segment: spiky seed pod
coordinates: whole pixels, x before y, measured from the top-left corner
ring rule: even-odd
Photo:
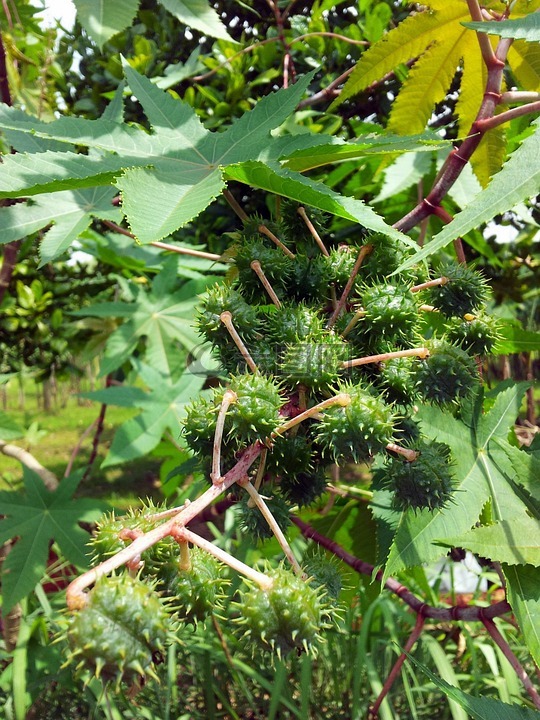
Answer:
[[[443,507],[451,501],[455,488],[450,449],[447,445],[436,442],[420,441],[411,446],[420,453],[415,461],[409,463],[400,457],[392,460],[386,472],[384,483],[393,493],[393,502],[396,509],[403,510],[411,509],[415,511],[424,509],[435,510]]]
[[[365,327],[369,333],[377,337],[391,341],[401,346],[409,347],[414,340],[414,331],[418,321],[418,307],[414,296],[407,287],[388,284],[377,284],[372,286],[365,287],[361,293],[362,301],[362,306],[365,312],[364,318],[360,321]]]
[[[399,444],[410,444],[420,439],[421,434],[419,425],[412,417],[399,417],[394,425],[394,429],[395,441]]]
[[[416,382],[416,386],[421,397],[431,402],[442,405],[447,403],[458,402],[470,394],[479,381],[475,361],[470,355],[460,348],[443,341],[433,341],[427,343],[430,353],[427,358],[417,361],[414,372]]]
[[[316,437],[326,455],[336,462],[363,462],[369,460],[371,456],[383,449],[392,440],[394,418],[391,407],[361,387],[344,385],[339,391],[350,394],[351,402],[348,406],[333,406],[326,409],[317,425]]]
[[[273,533],[264,517],[257,506],[250,507],[249,498],[245,496],[239,506],[239,520],[241,529],[252,538],[256,540],[265,540],[273,537]],[[289,507],[283,498],[278,495],[267,497],[267,492],[265,489],[263,496],[265,502],[275,519],[282,532],[286,532],[290,524],[290,512]]]
[[[287,244],[290,248],[293,244],[295,252],[300,252],[309,256],[315,256],[320,254],[320,250],[309,230],[306,224],[298,212],[299,205],[292,201],[284,200],[281,205],[281,216],[279,224],[279,232],[282,236],[287,238]],[[324,237],[330,216],[316,208],[310,207],[306,209],[307,215],[321,237]]]
[[[324,470],[320,469],[316,471],[295,473],[285,473],[281,476],[280,485],[280,489],[285,498],[290,504],[302,507],[308,506],[314,502],[326,491],[327,485],[327,480]]]
[[[440,267],[439,272],[440,276],[447,277],[449,281],[445,284],[431,288],[429,292],[429,302],[447,317],[460,317],[467,313],[473,313],[486,302],[488,293],[486,282],[480,274],[463,265],[453,262],[449,262]]]
[[[307,340],[303,342],[287,345],[281,365],[281,374],[290,386],[301,384],[316,390],[324,390],[335,383],[343,372],[342,365],[343,361],[347,359],[348,345],[338,336],[328,333],[326,337],[315,340]]]
[[[379,381],[387,401],[405,405],[413,404],[418,394],[415,382],[413,371],[415,361],[410,358],[394,358],[381,363]]]
[[[351,275],[361,248],[357,246],[342,245],[331,250],[329,256],[325,260],[328,270],[327,281],[335,283],[339,288],[343,288],[347,283]]]
[[[281,349],[279,345],[265,338],[265,339],[250,340],[249,345],[249,353],[260,372],[269,376],[275,374],[280,357],[279,353]],[[232,345],[220,347],[218,353],[219,359],[224,369],[230,374],[244,374],[251,371],[244,357],[236,345]]]
[[[225,427],[229,436],[233,436],[243,442],[251,443],[258,440],[263,441],[275,431],[280,423],[279,411],[284,402],[280,394],[280,387],[275,381],[262,375],[246,374],[234,376],[230,380],[229,388],[236,394],[236,401],[230,406]],[[215,405],[219,408],[225,390],[221,388],[215,391],[214,396]]]
[[[371,282],[377,282],[381,281],[395,271],[412,253],[412,249],[395,239],[378,233],[367,236],[365,242],[373,246],[373,250],[366,259],[359,271],[359,275],[363,280]],[[400,277],[401,281],[407,283],[414,279],[415,282],[417,278],[417,268],[404,272]]]
[[[277,436],[274,440],[271,449],[267,456],[266,463],[266,471],[271,474],[278,476],[285,474],[296,474],[302,472],[308,472],[312,470],[312,442],[304,435],[298,434],[294,436],[287,435]]]
[[[217,415],[219,410],[214,401],[202,396],[199,396],[186,406],[186,413],[183,422],[183,436],[185,441],[188,446],[194,453],[205,457],[212,456],[214,438],[216,427]]]
[[[282,347],[286,344],[305,340],[309,337],[318,336],[324,334],[322,321],[316,310],[301,303],[293,306],[284,304],[280,309],[272,308],[266,320],[264,328],[265,337]]]
[[[321,639],[319,631],[327,625],[328,609],[322,598],[322,593],[282,566],[267,573],[274,583],[267,591],[250,585],[249,589],[241,593],[240,600],[235,606],[241,613],[237,621],[245,628],[245,634],[262,649],[275,652],[280,657],[295,649],[301,651],[314,652],[317,644]]]
[[[249,239],[237,245],[234,258],[238,271],[238,279],[240,283],[243,296],[247,299],[267,302],[267,294],[259,278],[251,266],[252,261],[259,261],[264,274],[278,295],[282,294],[293,271],[293,261],[280,248],[268,246],[260,240]]]
[[[75,613],[70,622],[67,634],[72,651],[70,659],[82,661],[82,665],[92,669],[99,678],[130,682],[147,674],[153,674],[153,662],[156,656],[164,651],[167,637],[168,614],[158,594],[145,582],[126,574],[100,578],[90,593],[87,605]]]
[[[223,312],[228,311],[232,314],[233,321],[238,332],[245,341],[256,338],[259,324],[256,308],[248,304],[236,290],[225,284],[216,284],[207,294],[202,303],[196,322],[198,328],[202,335],[211,343],[220,347],[229,346],[233,344],[227,329],[223,324],[220,317]]]
[[[157,524],[150,516],[165,509],[165,505],[155,506],[151,501],[147,501],[142,507],[129,510],[127,514],[117,518],[114,513],[105,514],[99,521],[91,539],[88,544],[92,551],[92,559],[95,564],[102,562],[131,544],[133,540],[128,537],[120,537],[121,532],[127,530],[133,530],[145,533],[153,529]],[[176,543],[172,538],[166,537],[141,554],[142,565],[140,571],[140,577],[152,576],[159,565],[166,559],[176,552]]]
[[[447,336],[450,342],[459,345],[468,352],[475,355],[486,355],[491,353],[499,337],[499,324],[497,319],[493,317],[483,315],[475,317],[471,320],[458,318],[453,319],[447,327],[448,332]]]
[[[184,622],[198,623],[220,608],[225,597],[225,588],[228,582],[225,576],[225,567],[213,556],[198,547],[192,547],[189,552],[191,568],[187,569],[180,569],[178,556],[175,561],[164,564],[157,578],[165,596],[170,598],[170,608],[176,617]]]
[[[288,288],[289,295],[299,301],[308,301],[319,300],[327,295],[328,289],[328,274],[325,257],[320,253],[311,259],[305,255],[298,254],[295,259],[293,265],[293,271],[288,283]]]
[[[336,565],[335,555],[330,557],[320,552],[304,561],[303,568],[308,575],[310,584],[317,589],[322,588],[325,592],[327,597],[332,601],[337,601],[343,587],[342,577]]]

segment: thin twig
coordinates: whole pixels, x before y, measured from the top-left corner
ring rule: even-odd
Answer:
[[[87,436],[89,436],[92,431],[97,425],[98,419],[96,418],[85,430],[81,435],[71,454],[68,464],[64,473],[64,477],[68,477],[71,473],[74,462],[81,448],[83,443]]]
[[[250,268],[254,271],[270,298],[274,304],[278,309],[282,307],[281,303],[271,284],[265,274],[262,268],[260,261],[255,260],[250,263]]]
[[[301,217],[306,225],[312,236],[315,240],[321,251],[325,256],[329,257],[329,253],[324,243],[312,222],[308,216],[306,212],[304,207],[298,207],[297,212]]]
[[[224,393],[217,419],[213,445],[213,449],[212,468],[210,478],[215,485],[221,481],[221,447],[225,421],[227,412],[231,404],[237,402],[237,394],[228,388]]]
[[[236,200],[230,191],[226,187],[222,192],[224,197],[230,206],[236,214],[244,223],[248,221],[249,217],[243,209]]]
[[[380,707],[398,676],[405,661],[421,634],[425,623],[425,618],[422,614],[418,614],[416,620],[415,625],[404,647],[403,651],[398,658],[391,670],[375,702],[370,708],[368,712],[368,720],[376,720],[379,716],[379,711]]]
[[[294,571],[299,577],[303,577],[304,573],[295,556],[285,536],[275,518],[262,497],[248,479],[247,481],[239,481],[238,484],[245,488],[251,499],[255,504],[265,519],[283,551],[290,563]]]
[[[20,462],[38,475],[41,479],[45,487],[51,492],[57,489],[58,485],[58,480],[55,474],[43,466],[39,462],[31,453],[18,446],[10,444],[5,441],[0,439],[0,452],[5,455],[13,458]]]
[[[429,349],[425,347],[418,348],[415,348],[379,354],[342,362],[342,368],[350,368],[373,363],[382,362],[396,358],[407,357],[412,357],[416,356],[422,359],[426,358],[429,354]]]
[[[263,224],[258,226],[258,231],[266,236],[290,258],[293,259],[295,258],[295,254],[288,248],[284,245],[282,241]]]
[[[223,311],[220,316],[220,320],[225,326],[230,335],[251,371],[255,373],[259,372],[258,368],[247,348],[235,327],[233,321],[231,311]]]
[[[346,285],[335,309],[327,324],[327,328],[330,329],[333,327],[343,308],[362,264],[367,255],[373,251],[373,245],[367,244],[362,247],[359,253],[356,261]]]
[[[282,435],[293,427],[307,419],[317,415],[320,411],[332,406],[335,405],[347,406],[351,403],[351,399],[349,395],[345,393],[341,393],[323,401],[292,418],[279,427],[272,433],[272,437],[274,437]]]

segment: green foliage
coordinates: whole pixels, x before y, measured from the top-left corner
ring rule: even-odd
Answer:
[[[34,587],[44,576],[50,542],[54,540],[68,561],[80,568],[88,567],[88,559],[85,552],[86,534],[78,522],[92,522],[98,518],[103,508],[102,503],[89,499],[72,499],[81,478],[81,473],[76,473],[64,478],[57,488],[51,491],[45,486],[41,477],[26,466],[23,475],[25,492],[1,492],[0,496],[4,518],[0,522],[0,543],[4,543],[15,537],[19,538],[3,564],[2,571],[2,585],[3,611],[6,612],[32,591]]]

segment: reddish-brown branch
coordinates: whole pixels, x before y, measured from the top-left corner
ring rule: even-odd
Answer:
[[[488,118],[476,122],[476,128],[481,132],[485,132],[518,117],[532,113],[540,112],[540,100],[517,107],[513,108]]]
[[[504,600],[485,607],[467,605],[448,607],[434,607],[425,603],[397,580],[390,577],[385,582],[384,587],[396,595],[413,610],[424,617],[447,622],[460,620],[477,621],[483,621],[511,612],[511,606]],[[376,568],[372,565],[357,558],[348,552],[336,542],[326,537],[296,516],[291,516],[291,520],[300,530],[306,539],[311,539],[334,554],[357,572],[380,581],[384,578],[382,569],[375,573]]]
[[[421,634],[425,623],[425,616],[418,614],[415,625],[404,647],[403,651],[392,668],[375,702],[368,711],[368,720],[376,720],[379,716],[379,710],[382,703],[388,694],[398,676],[405,661]]]
[[[100,439],[103,432],[105,416],[107,408],[107,404],[103,403],[101,406],[99,414],[95,424],[96,426],[96,430],[94,435],[90,457],[86,468],[81,481],[83,484],[89,476],[94,463],[97,457]],[[110,387],[112,378],[110,374],[106,377],[105,388]]]
[[[529,676],[494,623],[491,619],[485,618],[481,619],[487,631],[509,662],[518,677],[522,683],[526,691],[537,709],[540,709],[540,695],[533,685]]]
[[[468,135],[458,148],[451,152],[444,163],[427,197],[417,204],[415,208],[393,225],[403,232],[407,232],[431,214],[435,214],[435,210],[440,207],[442,201],[458,177],[485,135],[485,131],[482,127],[482,121],[493,118],[497,106],[501,99],[501,90],[505,61],[511,42],[506,39],[501,39],[494,54],[490,44],[489,60],[486,56],[487,50],[483,55],[487,68],[487,81],[482,103]],[[473,0],[469,0],[469,6],[478,4]]]

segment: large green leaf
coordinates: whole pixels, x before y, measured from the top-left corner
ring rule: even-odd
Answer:
[[[137,367],[141,378],[148,387],[149,393],[138,388],[126,387],[113,387],[84,394],[85,397],[107,404],[142,408],[142,413],[127,421],[116,431],[111,447],[102,467],[118,464],[146,455],[156,447],[168,429],[175,439],[179,436],[180,422],[185,404],[199,393],[206,379],[205,375],[196,375],[186,372],[177,380],[173,381],[150,366],[139,363]]]
[[[506,38],[523,39],[532,42],[540,41],[540,14],[536,11],[519,18],[508,20],[488,22],[469,22],[461,23],[465,26],[480,32],[494,34]]]
[[[477,520],[484,505],[490,501],[494,520],[499,521],[527,516],[528,507],[515,491],[513,479],[503,472],[492,453],[498,439],[505,438],[516,417],[520,401],[526,389],[526,384],[518,384],[499,393],[489,412],[482,412],[481,393],[471,405],[463,420],[452,417],[448,412],[436,407],[425,407],[421,409],[420,416],[424,433],[429,437],[450,446],[455,463],[456,490],[452,502],[446,507],[432,511],[426,510],[416,513],[409,511],[403,513],[398,524],[385,569],[385,577],[405,568],[434,560],[440,555],[440,542],[445,542],[447,538],[458,538],[471,529]]]
[[[90,37],[95,41],[98,46],[102,47],[107,40],[131,24],[137,12],[140,0],[95,0],[73,0],[77,10],[77,18]]]
[[[0,212],[0,242],[5,243],[22,238],[51,224],[51,229],[46,232],[41,243],[40,250],[42,264],[51,261],[63,253],[91,223],[93,217],[115,221],[121,221],[121,212],[111,204],[116,192],[110,187],[96,187],[92,188],[45,194],[39,196],[29,204],[18,203],[7,207]]]
[[[507,583],[507,597],[519,625],[528,648],[537,665],[540,665],[540,598],[538,590],[540,586],[540,569],[526,565],[524,566],[503,566],[503,570]]]
[[[500,521],[491,525],[475,528],[457,537],[451,538],[446,538],[443,544],[452,547],[459,546],[483,557],[510,565],[519,565],[530,564],[534,566],[540,566],[540,525],[538,519],[525,516]]]
[[[58,140],[70,145],[84,146],[101,152],[88,154],[48,151],[7,156],[0,168],[0,197],[18,197],[53,191],[108,184],[115,181],[122,194],[122,208],[133,231],[141,242],[151,242],[163,238],[194,218],[221,192],[224,186],[224,167],[260,159],[271,164],[292,151],[320,144],[332,145],[334,141],[329,137],[307,134],[289,137],[273,137],[270,132],[280,126],[295,109],[312,77],[311,72],[290,87],[263,98],[252,111],[246,113],[224,132],[209,132],[203,127],[191,106],[176,99],[127,66],[125,72],[131,91],[140,102],[153,129],[152,133],[105,117],[94,121],[68,117],[44,124],[16,109],[0,106],[0,125],[9,130],[22,132],[50,140]],[[372,229],[397,235],[384,221],[359,202],[333,193],[334,205],[350,218],[359,220]],[[296,179],[298,185],[310,185],[303,176],[287,171],[288,185]],[[277,183],[278,164],[269,174]],[[312,187],[309,195],[324,196],[324,188],[315,193]]]
[[[183,23],[209,36],[234,42],[221,21],[216,11],[207,0],[159,0],[163,6]]]
[[[128,360],[141,339],[146,338],[145,362],[166,376],[175,375],[182,364],[184,356],[179,351],[179,346],[188,351],[201,342],[201,338],[193,327],[194,309],[196,301],[195,292],[201,292],[203,288],[187,283],[180,289],[175,290],[178,284],[176,258],[171,258],[164,266],[161,272],[155,276],[150,289],[135,285],[132,288],[134,295],[134,303],[102,303],[75,313],[75,315],[102,317],[121,317],[127,320],[109,337],[101,364],[101,374],[106,375]]]
[[[454,240],[491,219],[496,215],[503,213],[540,192],[540,165],[537,160],[540,155],[540,117],[533,122],[535,132],[526,138],[518,149],[513,153],[500,171],[493,178],[487,187],[474,198],[470,205],[456,215],[450,223],[419,251],[410,257],[396,272],[412,266],[436,252]]]
[[[448,142],[428,133],[406,137],[395,135],[391,133],[373,133],[369,135],[362,136],[351,142],[345,143],[336,142],[318,147],[312,147],[294,152],[284,163],[285,167],[300,172],[330,164],[343,162],[347,160],[359,159],[368,155],[389,154],[415,152],[430,152],[442,147],[448,146]]]
[[[450,684],[437,676],[426,666],[411,655],[408,655],[409,660],[419,667],[426,676],[450,698],[455,700],[461,707],[465,709],[474,720],[538,720],[538,712],[530,709],[513,704],[509,704],[492,698],[475,697]]]
[[[104,504],[96,500],[86,499],[72,500],[82,475],[77,473],[64,478],[55,491],[49,491],[35,472],[23,465],[23,477],[25,492],[0,492],[0,506],[4,519],[0,520],[0,545],[13,538],[18,538],[3,564],[2,583],[3,611],[7,612],[15,604],[32,591],[34,586],[44,577],[50,540],[54,539],[69,562],[79,567],[88,567],[88,559],[85,548],[90,536],[79,525],[79,521],[92,522],[98,519],[105,509]]]
[[[298,173],[294,173],[282,166],[277,162],[268,161],[264,162],[250,161],[228,167],[226,171],[226,177],[274,193],[287,197],[304,204],[315,207],[338,216],[357,222],[373,230],[393,236],[408,244],[412,243],[407,237],[390,227],[384,221],[373,209],[357,199],[340,195],[321,183],[315,182]]]
[[[499,336],[494,351],[495,354],[511,354],[523,352],[535,352],[540,350],[540,333],[538,332],[524,330],[521,326],[512,322],[501,322],[498,331]]]

